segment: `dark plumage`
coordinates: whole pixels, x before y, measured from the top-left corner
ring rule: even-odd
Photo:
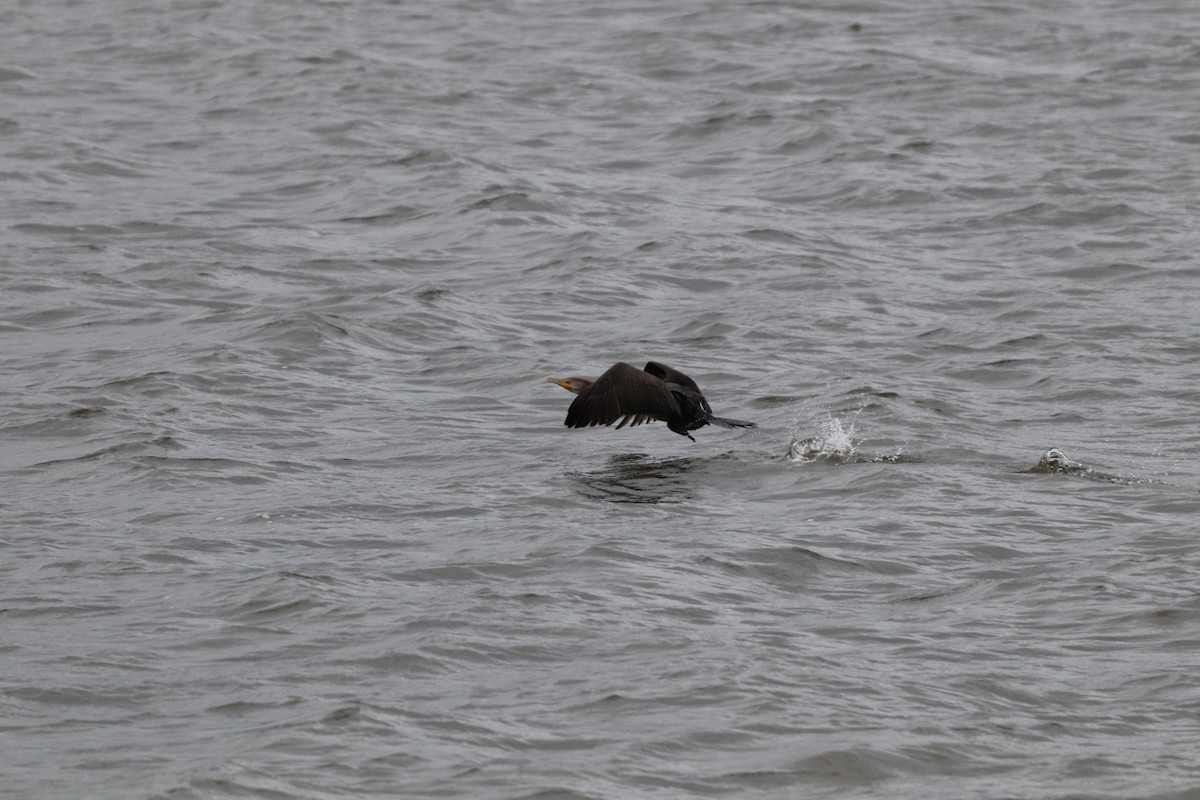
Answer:
[[[715,417],[707,401],[694,381],[683,373],[657,362],[648,362],[643,371],[619,361],[594,381],[576,377],[548,380],[578,395],[569,408],[564,425],[576,428],[598,425],[610,425],[619,419],[618,429],[628,425],[634,426],[656,420],[666,421],[670,430],[695,441],[689,432],[710,424],[726,427],[755,427],[755,423]]]

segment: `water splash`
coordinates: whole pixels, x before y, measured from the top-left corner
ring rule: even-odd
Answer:
[[[819,461],[826,461],[834,463],[845,463],[855,460],[857,453],[857,445],[855,439],[855,424],[858,412],[854,412],[847,422],[831,414],[820,424],[816,435],[807,439],[799,440],[794,433],[789,446],[787,457],[789,461],[807,463]]]
[[[1086,465],[1071,459],[1062,451],[1056,448],[1051,448],[1044,453],[1037,464],[1025,471],[1032,473],[1053,473],[1076,474],[1088,471]]]
[[[1127,484],[1150,482],[1145,480],[1104,472],[1070,458],[1061,450],[1057,448],[1051,448],[1044,453],[1037,464],[1023,471],[1024,473],[1047,474],[1053,473],[1071,475],[1101,482]]]

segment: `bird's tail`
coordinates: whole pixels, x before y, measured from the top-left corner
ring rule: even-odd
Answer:
[[[713,416],[708,420],[711,424],[727,428],[733,428],[756,427],[756,423],[752,422],[718,417]]]

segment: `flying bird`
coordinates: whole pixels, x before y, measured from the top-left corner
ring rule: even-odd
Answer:
[[[665,421],[671,431],[695,440],[689,432],[710,424],[728,428],[755,427],[755,423],[714,416],[709,404],[694,381],[685,374],[658,362],[648,362],[643,371],[619,361],[595,380],[576,377],[545,379],[577,395],[568,410],[565,426],[575,428],[611,424],[619,419],[618,429],[656,420]]]

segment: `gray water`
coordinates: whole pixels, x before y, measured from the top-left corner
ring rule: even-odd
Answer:
[[[524,1],[307,2],[208,0],[140,3],[8,2],[0,16],[0,752],[0,795],[17,798],[936,798],[1200,798],[1200,261],[1200,14],[1191,0],[793,3]],[[562,426],[571,395],[543,380],[654,359],[690,373],[720,415],[757,421],[755,430],[699,429],[695,444],[657,424],[620,430]]]

